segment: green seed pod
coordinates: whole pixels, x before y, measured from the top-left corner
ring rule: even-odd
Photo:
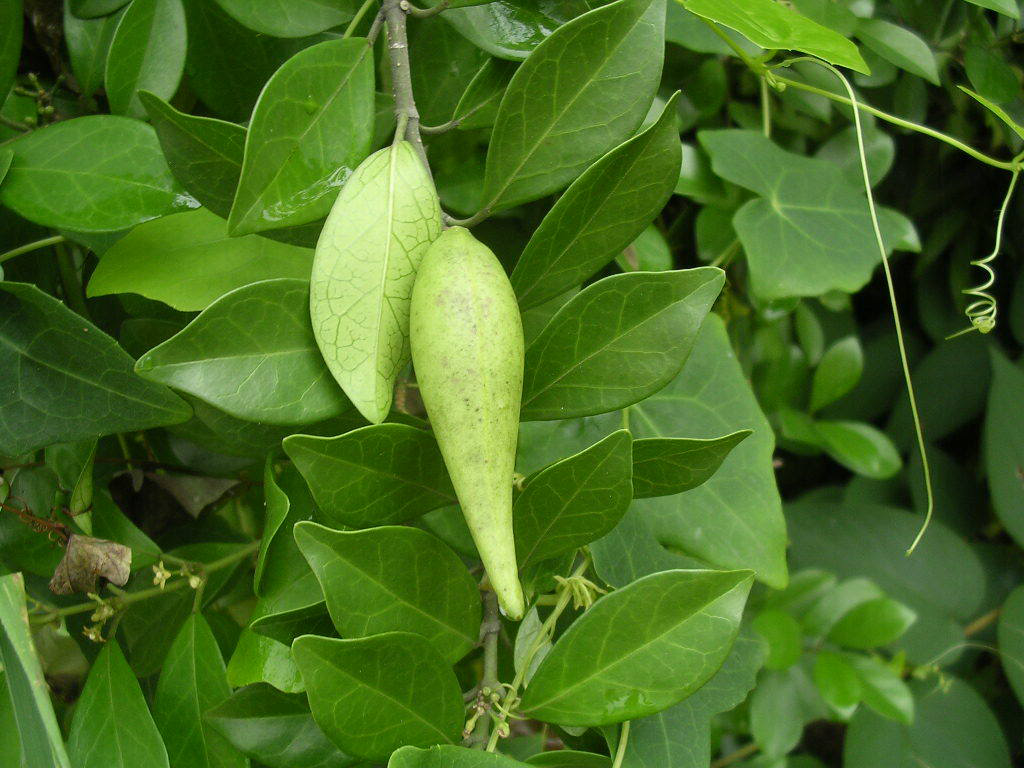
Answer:
[[[391,404],[396,377],[409,361],[408,330],[409,302],[419,262],[441,229],[440,205],[431,179],[409,142],[401,142],[372,154],[354,171],[339,194],[318,240],[311,277],[310,308],[313,332],[329,370],[356,407],[370,423],[379,423],[387,417]]]
[[[465,518],[504,614],[518,621],[525,612],[524,599],[518,577],[512,518],[512,489],[523,377],[524,347],[522,326],[516,298],[503,268],[493,253],[464,228],[456,227],[444,231],[425,254],[413,289],[410,330],[412,355],[421,394]]]

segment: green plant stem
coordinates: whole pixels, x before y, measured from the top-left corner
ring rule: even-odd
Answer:
[[[501,623],[497,598],[493,591],[488,590],[484,595],[484,617],[481,627],[481,638],[483,649],[483,668],[479,687],[480,691],[496,691],[499,685],[498,674],[498,641],[501,629]],[[487,743],[490,735],[491,717],[483,716],[478,719],[472,738],[474,744],[480,747]]]
[[[118,609],[170,592],[176,591],[188,586],[189,581],[186,576],[162,586],[157,586],[115,597],[108,600]],[[88,612],[96,609],[96,601],[55,609],[44,614],[30,617],[30,624],[47,624],[57,619]],[[203,565],[202,574],[207,575],[232,565],[258,550],[260,542],[255,541],[237,551],[219,559]]]
[[[709,768],[726,768],[756,753],[760,750],[759,746],[755,743],[751,743],[739,749],[712,762]]]
[[[72,253],[63,242],[55,244],[58,268],[65,295],[65,299],[69,307],[82,317],[89,319],[89,312],[86,305],[80,275]]]
[[[406,140],[410,142],[423,163],[429,175],[430,170],[419,129],[420,120],[413,93],[409,60],[406,21],[406,15],[401,6],[402,0],[384,0],[384,14],[388,36],[387,45],[392,81],[396,120]]]
[[[33,130],[30,125],[13,120],[0,114],[0,124],[14,130],[22,132],[28,132]]]
[[[450,4],[450,0],[443,0],[433,7],[425,8],[421,8],[414,5],[406,0],[402,0],[401,5],[403,9],[410,15],[416,18],[428,18],[447,10]]]
[[[620,736],[616,751],[612,768],[621,768],[625,756],[630,730],[630,721],[626,720],[621,725]]]
[[[763,133],[766,138],[771,138],[771,130],[772,126],[771,117],[771,94],[769,85],[766,78],[760,78],[760,90],[762,109],[762,125]]]
[[[759,70],[763,70],[763,64],[759,64],[745,51],[716,23],[708,19],[701,17],[701,20],[720,38],[730,47],[743,62],[757,74],[761,74]]]
[[[369,9],[377,4],[378,0],[364,0],[342,35],[344,40],[352,36],[360,23]]]
[[[906,348],[891,269],[878,218],[872,190],[858,102],[854,91],[848,80],[835,66],[811,57],[798,57],[782,64],[786,65],[802,61],[809,61],[830,71],[838,78],[848,92],[849,102],[853,107],[854,123],[861,171],[873,230],[883,266],[898,345],[899,354],[910,406],[921,463],[927,501],[925,519],[912,543],[905,553],[909,556],[913,553],[923,537],[932,519],[934,511],[934,496],[929,462]]]
[[[38,240],[10,250],[0,255],[0,263],[4,262],[20,255],[51,246],[64,243],[67,239],[59,234]]]
[[[525,675],[532,665],[534,659],[546,640],[551,637],[558,620],[568,606],[572,599],[571,589],[562,589],[557,602],[534,639],[523,658],[520,668],[508,689],[501,705],[502,710],[508,712],[518,696],[518,692],[525,679]],[[500,729],[495,728],[487,744],[486,751],[493,752],[500,737]],[[588,556],[572,574],[570,578],[582,576],[589,567],[590,561]]]
[[[924,125],[905,120],[864,103],[794,79],[781,76],[773,75],[776,81],[787,86],[826,97],[836,102],[851,106],[856,105],[857,110],[863,111],[891,124],[929,136],[947,144],[990,166],[1006,170],[1013,170],[1020,167],[1020,161],[1004,161],[984,154],[958,139]],[[791,60],[778,66],[784,66],[795,62]],[[803,59],[815,61],[814,59]]]

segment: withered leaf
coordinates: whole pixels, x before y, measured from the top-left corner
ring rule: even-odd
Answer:
[[[131,551],[128,547],[108,540],[73,534],[69,538],[64,556],[56,568],[49,585],[51,591],[57,594],[86,593],[98,591],[98,578],[102,576],[115,585],[124,586],[130,576]]]

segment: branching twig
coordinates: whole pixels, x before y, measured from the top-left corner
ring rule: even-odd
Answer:
[[[383,12],[387,28],[388,40],[387,45],[391,71],[395,114],[399,129],[395,137],[397,141],[403,138],[411,143],[429,173],[429,167],[419,130],[420,120],[413,93],[408,51],[408,43],[406,25],[406,15],[401,6],[402,0],[384,0]]]
[[[400,5],[403,10],[410,15],[416,18],[428,18],[447,10],[450,5],[450,0],[442,0],[437,5],[427,8],[420,8],[414,5],[407,0],[400,0]]]

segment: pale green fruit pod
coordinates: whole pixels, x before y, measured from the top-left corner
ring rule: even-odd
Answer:
[[[524,351],[522,324],[516,298],[505,271],[493,253],[464,228],[456,227],[444,231],[429,249],[420,266],[413,293],[410,330],[413,362],[423,401],[467,523],[503,613],[514,620],[521,619],[525,611],[523,592],[518,576],[512,517],[512,489],[523,379]]]

